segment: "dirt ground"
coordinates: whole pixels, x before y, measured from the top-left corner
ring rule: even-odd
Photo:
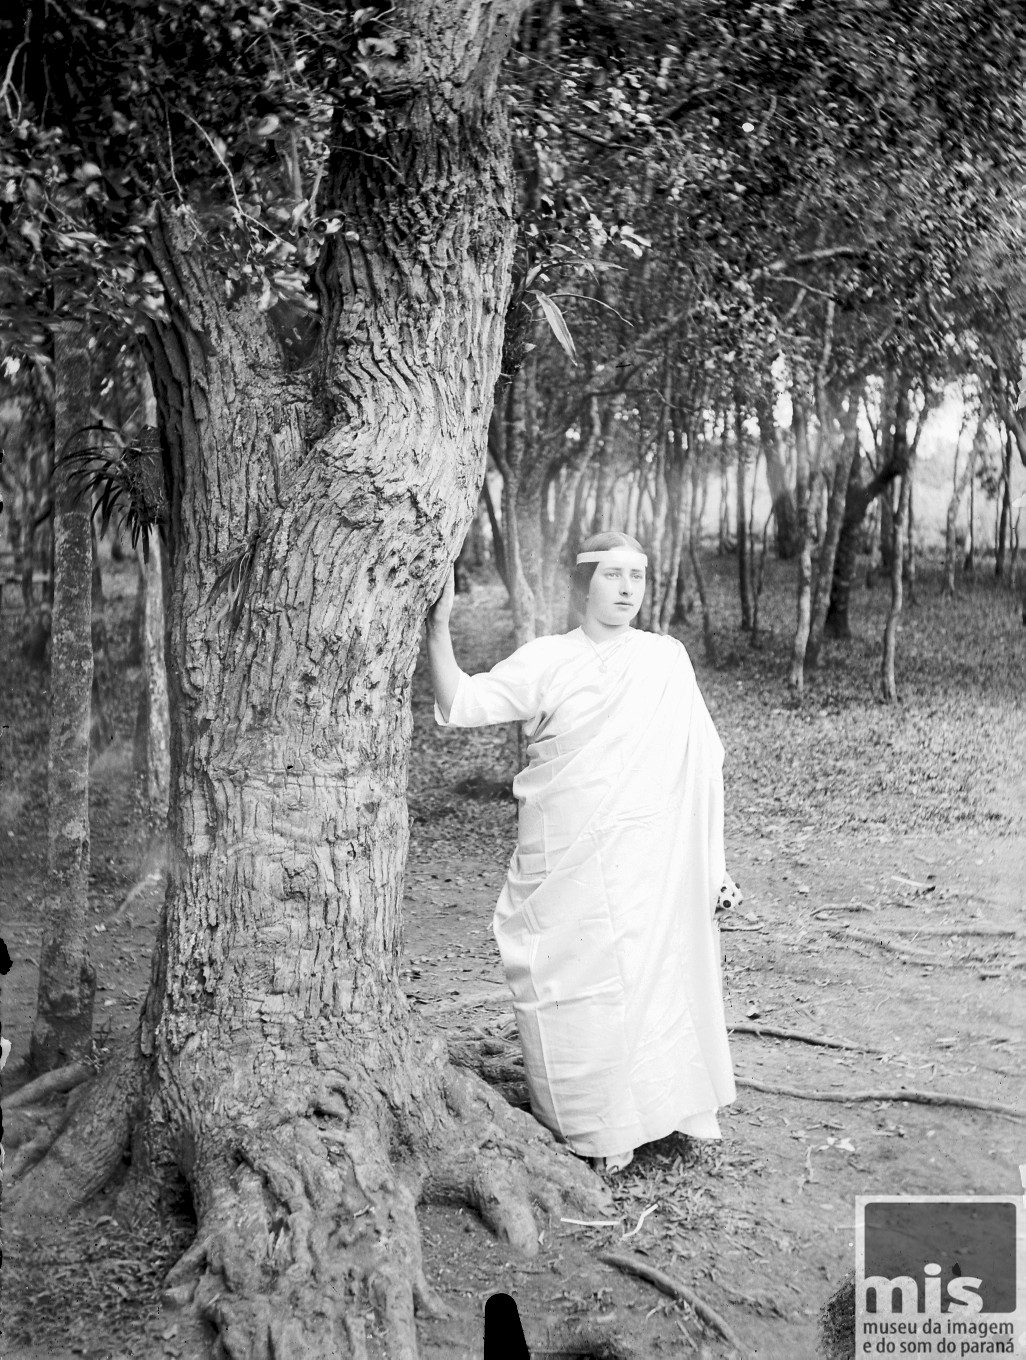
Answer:
[[[1024,893],[1026,889],[1026,733],[1022,704],[1026,636],[1013,595],[982,576],[953,603],[940,601],[936,579],[923,572],[899,641],[899,706],[874,701],[885,595],[860,589],[853,596],[854,640],[830,647],[802,710],[788,707],[783,679],[793,605],[789,569],[769,563],[758,646],[736,636],[732,559],[709,561],[721,633],[719,666],[704,661],[697,619],[681,628],[726,747],[728,866],[747,898],[723,932],[725,980],[739,1090],[717,1145],[671,1140],[645,1148],[613,1186],[616,1213],[602,1226],[548,1221],[537,1260],[514,1259],[467,1210],[429,1208],[421,1214],[427,1273],[454,1310],[453,1319],[422,1325],[424,1360],[481,1356],[484,1300],[497,1291],[516,1297],[533,1355],[698,1356],[722,1360],[736,1353],[687,1306],[598,1260],[601,1251],[631,1252],[695,1291],[725,1319],[751,1358],[797,1360],[818,1355],[817,1316],[852,1264],[856,1195],[1022,1193],[1017,1166],[1026,1160],[1026,1123],[989,1111],[900,1100],[912,1091],[1024,1106]],[[515,742],[509,730],[444,731],[434,727],[424,673],[415,688],[415,735],[410,787],[412,843],[406,881],[406,988],[423,1023],[443,1027],[448,1037],[511,1053],[512,1019],[489,922],[515,836],[515,806],[508,792]],[[189,1239],[188,1205],[174,1223],[119,1226],[105,1195],[32,1247],[6,1235],[3,1272],[4,1356],[11,1360],[197,1355],[183,1321],[160,1307],[160,1278]],[[92,769],[93,957],[98,974],[97,1045],[101,1061],[131,1028],[147,983],[161,884],[159,849],[132,777],[130,734],[140,673],[122,664],[135,585],[132,565],[110,566],[105,579],[115,655],[118,738]],[[45,840],[46,709],[44,679],[16,655],[17,614],[0,619],[0,882],[3,934],[14,965],[2,982],[3,1034],[14,1043],[4,1090],[17,1089],[34,1009]],[[457,653],[466,670],[485,668],[509,649],[509,618],[499,586],[475,581],[453,616]],[[749,1032],[762,1024],[836,1042],[831,1047]]]

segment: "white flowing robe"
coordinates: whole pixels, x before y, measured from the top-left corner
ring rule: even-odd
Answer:
[[[724,876],[722,748],[683,646],[672,638],[633,630],[597,647],[579,630],[530,642],[487,673],[460,678],[448,725],[473,726],[519,720],[525,723],[529,762],[513,783],[519,806],[518,842],[492,925],[514,1001],[534,1115],[577,1153],[598,1158],[632,1149],[678,1130],[717,1137],[714,1111],[736,1097],[726,1033],[714,902]]]

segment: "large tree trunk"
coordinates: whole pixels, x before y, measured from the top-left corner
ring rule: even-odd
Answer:
[[[54,329],[55,404],[54,537],[54,593],[51,634],[49,740],[47,801],[48,827],[45,908],[36,1012],[30,1043],[30,1065],[44,1071],[87,1056],[91,1047],[95,975],[89,960],[88,944],[90,699],[93,677],[93,647],[91,633],[91,534],[89,498],[79,495],[64,455],[77,434],[90,420],[90,363],[84,327],[68,320]]]
[[[105,1108],[105,1129],[132,1131],[132,1198],[141,1203],[163,1169],[188,1178],[198,1222],[197,1241],[172,1274],[170,1296],[215,1329],[220,1354],[230,1358],[416,1356],[414,1306],[438,1307],[421,1269],[416,1207],[420,1200],[463,1199],[519,1250],[538,1250],[531,1198],[599,1207],[598,1180],[528,1117],[444,1060],[443,1045],[413,1022],[400,980],[411,683],[424,611],[439,592],[477,501],[510,279],[512,206],[506,126],[494,103],[496,69],[521,6],[470,0],[456,7],[407,6],[415,65],[381,107],[391,124],[387,156],[339,152],[328,175],[326,203],[341,209],[348,230],[331,238],[320,271],[325,338],[318,386],[288,371],[255,297],[226,304],[223,281],[209,272],[207,244],[178,217],[154,226],[150,243],[172,307],[171,325],[152,332],[157,393],[170,451],[171,521],[169,665],[172,723],[169,890],[132,1076],[116,1069],[88,1095],[49,1159],[21,1182],[20,1213],[63,1210],[95,1182],[74,1151]],[[365,1332],[367,1308],[376,1307],[385,1334],[378,1343]]]

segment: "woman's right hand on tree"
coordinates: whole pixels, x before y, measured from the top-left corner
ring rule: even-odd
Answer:
[[[429,627],[444,627],[448,625],[454,601],[455,589],[454,569],[450,568],[445,584],[441,593],[429,610],[427,617],[427,623]]]

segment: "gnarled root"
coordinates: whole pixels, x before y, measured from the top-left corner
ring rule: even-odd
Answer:
[[[33,1222],[66,1214],[104,1186],[120,1162],[127,1147],[132,1124],[139,1112],[145,1073],[144,1062],[134,1044],[115,1055],[91,1085],[74,1092],[74,1102],[51,1144],[44,1134],[34,1153],[46,1152],[45,1159],[31,1166],[27,1147],[12,1168],[7,1208],[12,1225],[30,1233]]]
[[[528,1255],[538,1252],[539,1226],[534,1213],[606,1216],[611,1208],[609,1193],[584,1163],[559,1148],[550,1134],[473,1075],[444,1063],[442,1043],[419,1037],[413,1047],[390,1055],[393,1062],[330,1071],[297,1061],[283,1084],[220,1084],[229,1095],[211,1108],[209,1083],[150,1085],[151,1070],[136,1047],[117,1058],[84,1095],[46,1160],[24,1176],[17,1206],[32,1215],[65,1213],[103,1183],[128,1147],[172,1150],[191,1186],[198,1224],[196,1240],[167,1277],[164,1302],[203,1324],[224,1360],[416,1359],[416,1315],[443,1316],[446,1308],[425,1279],[416,1206],[423,1202],[466,1203],[507,1243]],[[158,1157],[132,1167],[135,1180],[159,1175]]]
[[[533,1208],[555,1215],[567,1207],[590,1215],[609,1212],[608,1192],[583,1163],[559,1150],[550,1135],[525,1114],[511,1108],[475,1077],[439,1064],[415,1102],[393,1102],[348,1071],[325,1079],[304,1114],[270,1126],[238,1123],[233,1137],[205,1137],[197,1146],[192,1182],[200,1223],[197,1240],[167,1278],[166,1304],[193,1309],[218,1334],[219,1354],[237,1360],[277,1360],[297,1356],[416,1360],[416,1315],[443,1316],[446,1308],[425,1279],[416,1211],[419,1202],[461,1202],[472,1206],[500,1237],[527,1254],[537,1253],[539,1234]]]

